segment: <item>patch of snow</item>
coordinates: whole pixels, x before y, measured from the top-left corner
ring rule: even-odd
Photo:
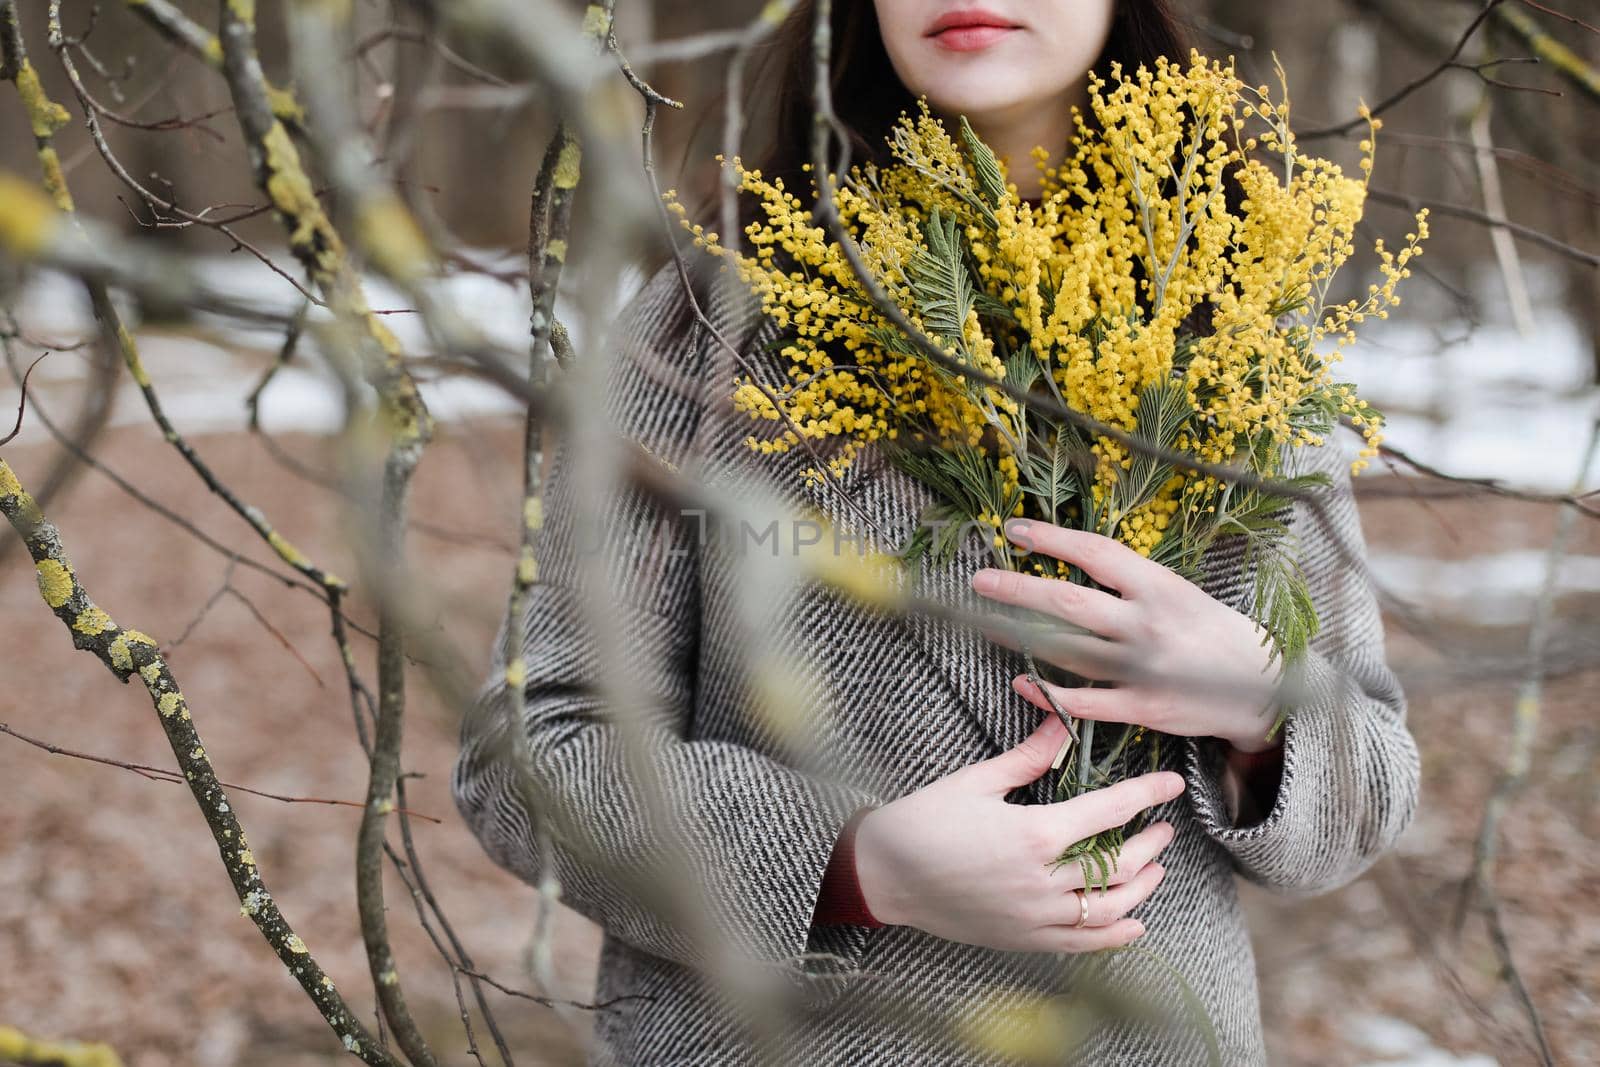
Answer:
[[[1504,300],[1493,291],[1500,278],[1491,268],[1480,272],[1474,286],[1487,319],[1471,325],[1446,307],[1428,307],[1429,299],[1408,300],[1386,320],[1369,320],[1358,328],[1358,343],[1346,352],[1335,376],[1354,383],[1363,397],[1389,416],[1385,440],[1425,463],[1456,475],[1496,478],[1514,486],[1564,492],[1570,490],[1580,462],[1578,453],[1600,411],[1600,389],[1594,387],[1591,343],[1563,305],[1558,274],[1529,264],[1528,275],[1535,325],[1531,337],[1520,334],[1506,317]]]
[[[1485,624],[1506,624],[1527,621],[1543,583],[1548,553],[1538,549],[1522,549],[1477,555],[1467,559],[1449,560],[1378,550],[1368,558],[1374,579],[1388,591],[1411,603],[1428,605],[1430,613]],[[1556,587],[1559,594],[1600,593],[1600,556],[1570,554],[1563,557],[1557,571]]]
[[[1367,320],[1337,372],[1390,418],[1385,439],[1421,460],[1455,474],[1494,478],[1526,488],[1567,491],[1576,475],[1579,449],[1600,409],[1600,390],[1591,385],[1591,345],[1562,303],[1558,274],[1531,263],[1527,271],[1536,327],[1532,336],[1522,336],[1507,319],[1492,264],[1480,271],[1474,284],[1485,321],[1469,324],[1416,279],[1390,320]],[[215,345],[135,325],[145,359],[181,429],[189,433],[237,428],[262,355],[277,351],[280,331],[202,314]],[[527,345],[531,306],[525,285],[460,273],[431,282],[437,295],[486,336],[513,352]],[[270,428],[333,433],[340,423],[337,383],[322,369],[313,330],[302,337],[301,370],[274,383],[263,399],[263,422]],[[45,272],[33,276],[15,304],[29,338],[64,343],[91,335],[94,323],[80,285],[62,275]],[[205,257],[197,271],[210,287],[281,315],[289,315],[304,299],[295,288],[253,257],[237,254]],[[513,400],[482,381],[453,376],[421,386],[442,420],[517,410]],[[368,295],[409,352],[426,354],[431,346],[418,316],[406,310],[408,300],[381,279],[366,278]],[[44,384],[82,376],[87,363],[82,353],[60,353],[41,364],[35,381]],[[605,303],[601,323],[611,322],[645,278],[630,267]],[[493,269],[518,270],[520,256],[484,250],[473,257]],[[587,341],[585,323],[568,302],[574,346],[581,352]],[[119,397],[115,422],[144,417]],[[230,346],[255,351],[255,365],[229,356]],[[15,390],[0,390],[0,409],[15,405]],[[312,322],[326,318],[326,310],[312,309]]]
[[[26,282],[11,298],[10,302],[24,335],[42,343],[72,341],[92,333],[96,329],[92,308],[84,286],[73,277],[55,271],[43,271],[30,274]]]
[[[1391,1016],[1373,1014],[1352,1017],[1348,1023],[1349,1033],[1354,1044],[1373,1058],[1361,1060],[1363,1067],[1498,1067],[1497,1060],[1482,1054],[1459,1056],[1435,1046],[1426,1033],[1409,1023]]]

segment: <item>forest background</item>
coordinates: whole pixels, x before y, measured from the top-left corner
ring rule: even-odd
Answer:
[[[1247,82],[1270,82],[1274,53],[1289,73],[1296,125],[1310,150],[1353,161],[1360,100],[1383,114],[1367,233],[1395,245],[1417,206],[1431,206],[1434,231],[1398,314],[1369,330],[1345,367],[1390,419],[1389,454],[1358,480],[1364,524],[1424,766],[1423,809],[1396,851],[1354,885],[1318,900],[1283,900],[1246,887],[1273,1063],[1291,1065],[1600,1062],[1600,755],[1600,462],[1591,454],[1600,401],[1600,5],[1592,1],[1341,0],[1311,5],[1198,0],[1181,5],[1199,47],[1236,58]],[[0,438],[23,405],[17,375],[35,362],[20,430],[0,453],[58,530],[85,590],[120,623],[156,637],[220,779],[307,803],[229,792],[278,905],[368,1026],[375,1017],[353,863],[372,766],[359,741],[327,606],[241,512],[249,504],[323,571],[355,577],[366,569],[338,476],[345,397],[335,368],[285,340],[309,335],[299,312],[320,281],[297,262],[259,187],[248,114],[225,63],[172,26],[216,34],[224,4],[0,1],[20,29],[1,55],[0,149]],[[413,650],[447,637],[461,680],[485,669],[520,547],[525,403],[443,344],[451,314],[474,327],[486,350],[525,354],[540,268],[529,271],[530,199],[561,119],[590,107],[585,175],[576,188],[557,308],[622,299],[634,278],[585,259],[610,231],[603,204],[618,188],[649,196],[638,147],[644,96],[617,72],[580,95],[563,95],[564,56],[596,51],[570,5],[364,2],[319,45],[285,15],[323,5],[259,3],[256,48],[271,86],[291,88],[310,117],[303,142],[319,196],[404,205],[437,251],[427,277],[353,266],[438,423],[411,485],[408,550],[434,594],[408,621]],[[107,1043],[127,1065],[325,1064],[345,1054],[241,906],[148,696],[81,652],[41,598],[22,541],[0,526],[0,1034]],[[463,1001],[487,1062],[495,1062],[471,974],[562,1002],[553,1006],[480,985],[519,1063],[576,1063],[587,1023],[599,930],[494,867],[459,821],[447,794],[460,711],[447,685],[413,658],[403,762],[411,827],[439,911],[419,925],[402,861],[385,874],[390,937],[417,1029],[447,1063],[468,1062]],[[656,108],[652,152],[661,187],[708,190],[723,137],[729,60],[759,36],[760,8],[724,0],[617,0],[614,44],[654,91],[685,106]],[[21,223],[50,146],[94,247],[32,241]],[[213,492],[155,422],[94,299],[96,278],[131,336],[169,420],[240,506]],[[358,675],[378,678],[377,597],[358,580],[345,603]],[[349,145],[377,153],[380,187],[340,171],[339,139],[319,136],[331,100],[348,103]],[[181,262],[212,303],[159,290]],[[382,266],[384,250],[346,230],[354,256]],[[600,310],[571,319],[576,358]],[[41,93],[67,111],[41,132]],[[764,100],[740,98],[755,132]],[[440,913],[472,961],[450,948]]]

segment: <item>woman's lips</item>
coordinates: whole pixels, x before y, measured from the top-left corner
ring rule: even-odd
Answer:
[[[939,48],[954,52],[973,52],[988,48],[1021,26],[994,12],[978,6],[968,6],[947,11],[935,19],[928,34]]]
[[[990,46],[1005,36],[1014,32],[1019,27],[984,24],[986,25],[966,25],[948,28],[934,35],[932,39],[937,46],[948,50],[962,52],[978,51]]]

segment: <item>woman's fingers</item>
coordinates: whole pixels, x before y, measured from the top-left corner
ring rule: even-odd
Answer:
[[[1021,547],[1075,564],[1099,584],[1118,591],[1125,597],[1134,597],[1154,591],[1175,576],[1173,572],[1114,539],[1097,533],[1069,529],[1043,522],[1015,519],[1007,521],[1004,528],[1007,537]]]
[[[1085,926],[1094,927],[1108,926],[1124,916],[1149,897],[1164,878],[1165,870],[1160,864],[1146,864],[1130,881],[1105,889],[1095,887],[1062,894],[1051,925],[1075,926],[1082,912],[1082,906],[1079,902],[1080,893],[1088,904],[1088,917]]]
[[[1109,884],[1118,885],[1130,881],[1146,868],[1173,840],[1175,832],[1171,823],[1163,821],[1146,828],[1125,842],[1119,851],[1115,866],[1108,879]],[[1050,874],[1051,884],[1065,894],[1085,887],[1083,868],[1074,862],[1053,867]]]
[[[1079,890],[1062,894],[1062,906],[1055,910],[1056,921],[1040,927],[1035,936],[1041,941],[1041,949],[1047,951],[1084,952],[1128,943],[1144,933],[1143,923],[1126,915],[1151,896],[1164,878],[1165,870],[1158,864],[1147,864],[1131,880],[1108,890],[1097,889]],[[1086,920],[1079,894],[1088,904]]]
[[[1029,736],[1012,748],[955,772],[949,777],[969,784],[978,791],[998,796],[1010,790],[1033,782],[1047,771],[1068,734],[1065,726],[1053,714],[1044,716]]]
[[[1126,633],[1133,609],[1131,605],[1110,593],[1056,578],[1051,578],[985,567],[975,573],[972,579],[973,590],[990,599],[1016,607],[1029,609],[1070,622],[1087,630],[1107,637],[1116,638]]]
[[[1175,838],[1175,829],[1171,823],[1162,821],[1146,828],[1125,842],[1119,853],[1116,867],[1110,880],[1113,885],[1127,880],[1153,861]]]
[[[1128,646],[1115,643],[1094,635],[1065,630],[1060,624],[1048,626],[1019,621],[989,622],[980,628],[987,638],[997,644],[1020,651],[1026,650],[1040,660],[1058,666],[1083,678],[1100,681],[1117,681],[1131,673]]]
[[[1140,709],[1129,689],[1065,687],[1044,681],[1044,688],[1067,713],[1075,718],[1082,718],[1108,722],[1133,723],[1148,726],[1156,726],[1141,717]],[[1024,673],[1013,678],[1013,689],[1041,710],[1054,711],[1048,696]]]
[[[1066,800],[1043,805],[1044,810],[1051,812],[1060,832],[1059,849],[1106,830],[1125,825],[1141,811],[1176,798],[1184,791],[1184,779],[1174,772],[1164,771],[1140,775]]]

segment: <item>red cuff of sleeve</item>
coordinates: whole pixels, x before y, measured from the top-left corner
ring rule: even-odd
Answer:
[[[1259,753],[1247,753],[1228,747],[1225,760],[1237,777],[1241,794],[1236,805],[1235,822],[1239,826],[1253,825],[1264,820],[1275,806],[1281,781],[1284,761],[1284,746],[1280,737],[1279,743]]]
[[[855,865],[855,832],[860,821],[872,808],[862,808],[853,814],[842,829],[834,847],[824,874],[813,917],[813,925],[859,925],[869,927],[881,927],[885,925],[872,915],[863,897]]]

